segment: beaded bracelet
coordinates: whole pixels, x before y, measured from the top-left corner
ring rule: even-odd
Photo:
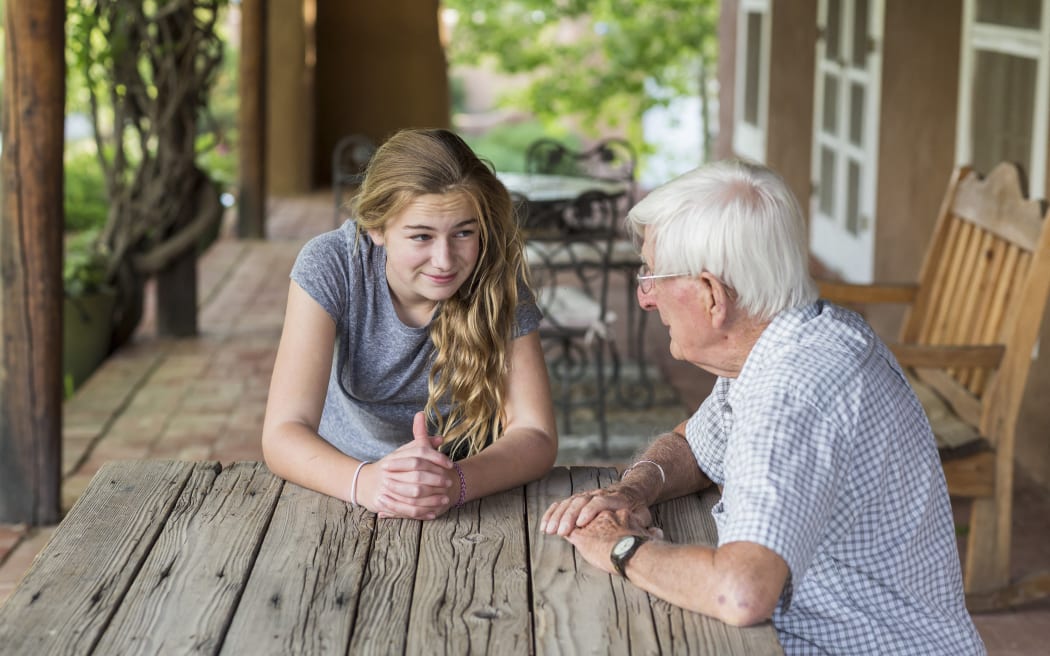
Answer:
[[[467,492],[465,476],[460,466],[457,462],[452,462],[453,466],[458,474],[460,482],[460,492],[458,500],[454,505],[457,508],[463,505],[466,499]]]

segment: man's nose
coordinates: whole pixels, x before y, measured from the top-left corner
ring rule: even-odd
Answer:
[[[652,289],[648,292],[644,292],[640,284],[636,288],[636,296],[639,306],[645,311],[651,311],[656,309],[656,304],[653,298]]]

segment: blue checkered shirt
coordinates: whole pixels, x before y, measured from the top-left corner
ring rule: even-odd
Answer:
[[[736,379],[719,378],[712,392],[687,424],[687,439],[702,471],[723,490],[714,511],[720,545],[740,540],[760,544],[780,555],[790,568],[790,577],[772,618],[787,654],[984,654],[984,647],[966,610],[954,527],[943,471],[925,414],[891,353],[859,315],[822,301],[778,314],[760,336]]]

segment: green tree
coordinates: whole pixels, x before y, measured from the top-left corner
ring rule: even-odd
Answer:
[[[606,126],[620,126],[635,145],[641,144],[641,117],[647,109],[683,95],[700,95],[706,111],[707,80],[714,69],[717,51],[718,0],[459,0],[443,0],[456,17],[448,52],[453,64],[482,65],[489,63],[502,72],[532,74],[522,94],[506,100],[529,110],[549,125],[569,116],[579,120],[583,128],[593,134]],[[704,120],[705,136],[710,132]]]
[[[216,29],[228,0],[67,0],[67,54],[71,107],[88,107],[108,204],[107,218],[95,247],[107,260],[105,279],[120,293],[113,342],[119,345],[131,335],[140,318],[145,280],[153,275],[157,281],[158,333],[180,335],[196,331],[196,299],[185,303],[179,289],[195,289],[195,249],[199,241],[217,226],[222,211],[215,185],[199,162],[204,150],[215,146],[214,127],[200,128],[209,106],[209,96],[223,58],[223,43]]]

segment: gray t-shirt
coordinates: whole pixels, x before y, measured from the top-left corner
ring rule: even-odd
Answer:
[[[413,416],[424,408],[427,398],[427,380],[434,351],[428,327],[406,326],[397,316],[385,277],[386,249],[374,244],[367,235],[362,235],[355,246],[355,224],[348,220],[341,228],[316,236],[303,247],[291,272],[291,278],[326,310],[336,324],[336,344],[331,375],[318,433],[342,452],[355,458],[375,461],[411,440]],[[542,317],[526,286],[519,281],[520,302],[516,314],[515,339],[536,330]],[[448,403],[441,403],[440,412],[448,413]]]

